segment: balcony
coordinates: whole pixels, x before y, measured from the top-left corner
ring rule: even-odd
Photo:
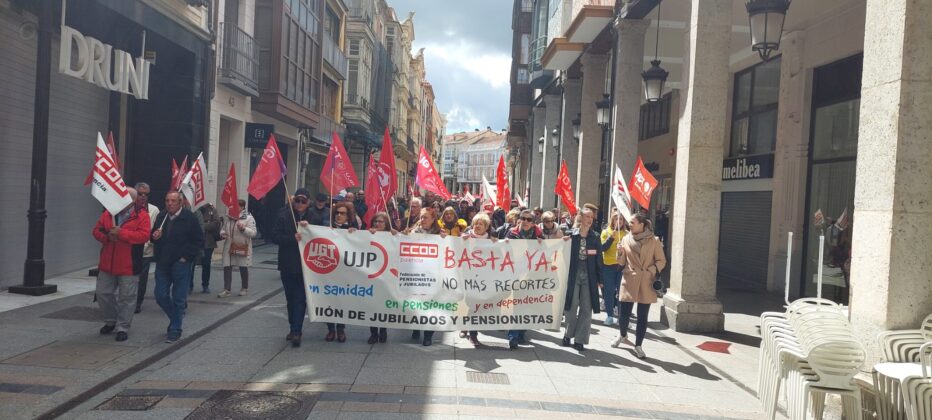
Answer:
[[[588,43],[593,41],[596,37],[609,23],[612,19],[614,15],[614,0],[588,0],[583,2],[578,6],[578,10],[573,10],[573,20],[566,32],[565,37],[569,42],[576,43]]]
[[[346,80],[348,73],[348,62],[346,56],[335,41],[328,35],[323,35],[323,46],[322,50],[324,62],[326,63],[337,73],[340,80]]]
[[[571,42],[565,38],[553,38],[544,53],[542,59],[542,68],[549,70],[566,70],[571,66],[582,53],[586,45],[583,43],[577,43]]]
[[[334,131],[343,141],[346,141],[346,131],[345,127],[327,116],[321,114],[318,126],[313,130],[313,142],[324,146],[329,147],[332,141]]]
[[[259,77],[258,56],[258,46],[255,39],[234,24],[221,23],[221,29],[219,77],[219,82],[247,96],[258,97],[258,81]]]
[[[529,46],[530,57],[530,81],[529,85],[531,89],[540,89],[546,86],[554,76],[552,70],[545,70],[541,64],[542,59],[547,45],[547,37],[544,35],[532,40]]]

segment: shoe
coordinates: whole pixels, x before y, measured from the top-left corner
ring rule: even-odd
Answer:
[[[605,327],[606,326],[611,326],[615,324],[614,320],[612,316],[607,316],[604,322]]]
[[[414,340],[419,340],[420,338],[420,331],[418,330],[414,330],[411,335],[411,339]]]
[[[292,347],[296,347],[294,348],[300,347],[301,343],[301,335],[299,334],[293,334],[290,340]]]
[[[329,331],[326,336],[325,339],[325,341],[330,342],[334,341],[336,333],[333,331]]]
[[[470,343],[476,348],[477,348],[481,347],[481,343],[479,341],[476,336],[472,336],[470,335],[468,339],[469,339]]]
[[[338,330],[337,335],[337,341],[340,343],[344,343],[346,340],[346,336],[344,331],[342,330]]]
[[[138,305],[135,307],[134,314],[139,314],[141,311],[141,305]]]
[[[115,325],[104,325],[104,326],[100,328],[99,332],[102,336],[103,335],[109,334],[114,331],[115,327]]]
[[[371,334],[367,342],[368,342],[369,345],[375,344],[379,341],[379,337],[378,334]]]
[[[168,343],[172,344],[176,342],[180,339],[181,333],[179,332],[169,332],[166,338],[165,342]]]
[[[422,345],[425,346],[431,346],[432,344],[432,338],[427,337],[425,336],[422,342]]]
[[[573,346],[577,351],[582,352],[586,350],[583,344],[581,343],[574,343]]]
[[[571,345],[570,342],[570,338],[566,337],[563,337],[562,340],[561,346],[565,347],[569,347]]]
[[[231,292],[228,290],[223,290],[222,292],[218,293],[217,297],[220,298],[224,298],[232,296]]]
[[[387,340],[387,329],[381,329],[379,332],[379,336],[378,338],[380,343],[385,343]]]
[[[291,341],[291,339],[292,339],[294,335],[293,333],[289,333],[286,337],[286,341]]]
[[[121,331],[116,333],[115,341],[119,342],[125,341],[128,339],[128,335],[125,331]]]
[[[509,348],[510,350],[514,350],[518,348],[518,339],[515,337],[509,339]]]
[[[468,334],[466,331],[460,331],[459,333],[459,337],[462,338],[467,338]]]
[[[210,287],[203,287],[202,290],[202,294],[210,294],[211,292],[209,288]]]
[[[612,342],[611,347],[615,348],[619,348],[622,344],[625,344],[630,345],[630,341],[627,338],[627,336],[623,336],[619,334],[616,339]]]
[[[646,355],[641,346],[635,346],[634,348],[635,354],[637,358],[642,359],[646,358]]]
[[[238,295],[241,296],[247,296],[248,292],[247,289],[241,289]]]

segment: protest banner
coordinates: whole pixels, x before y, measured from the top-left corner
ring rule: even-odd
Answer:
[[[570,259],[570,242],[560,239],[539,241],[529,240],[493,241],[482,239],[463,239],[458,237],[415,234],[372,233],[362,230],[353,233],[319,226],[299,227],[302,239],[299,243],[310,322],[335,322],[367,326],[438,331],[524,329],[559,329],[563,310]]]

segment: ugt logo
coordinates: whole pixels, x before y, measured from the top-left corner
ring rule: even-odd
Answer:
[[[304,262],[310,270],[318,274],[328,274],[335,270],[339,263],[339,251],[336,245],[328,239],[324,238],[314,238],[306,244],[303,254]]]

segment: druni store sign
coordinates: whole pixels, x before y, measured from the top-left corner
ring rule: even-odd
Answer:
[[[59,72],[66,75],[85,80],[106,89],[132,95],[136,98],[142,100],[148,99],[149,71],[151,63],[141,57],[133,59],[128,52],[116,49],[92,37],[85,36],[78,31],[66,25],[61,25]],[[76,61],[72,63],[72,54],[75,50],[77,54]]]

